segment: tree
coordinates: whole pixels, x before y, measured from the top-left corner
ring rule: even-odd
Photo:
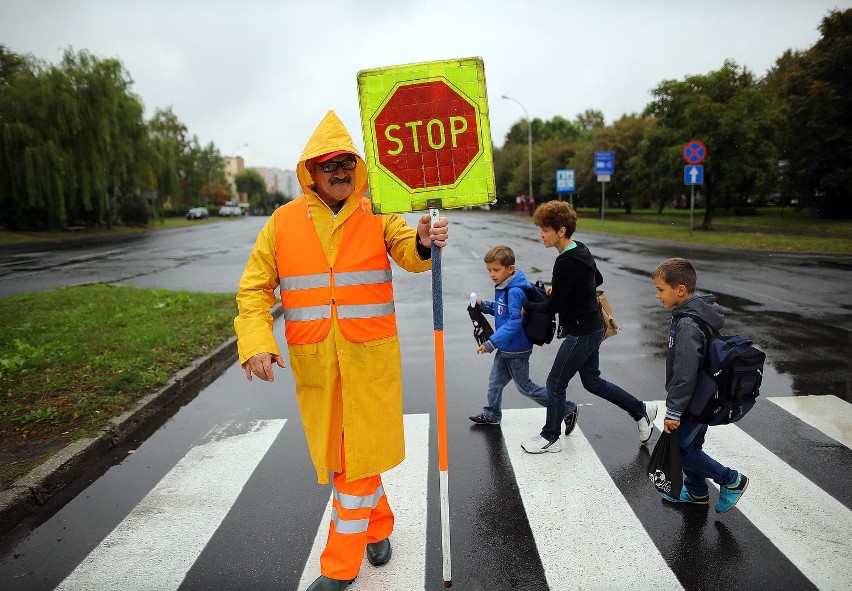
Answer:
[[[772,140],[776,123],[766,97],[749,71],[728,60],[720,70],[704,75],[690,76],[681,81],[670,80],[662,82],[652,93],[655,98],[646,108],[645,114],[654,117],[659,125],[668,128],[671,137],[680,139],[663,152],[670,154],[691,139],[700,139],[707,147],[708,155],[704,163],[705,171],[704,179],[705,213],[702,228],[711,229],[714,198],[727,209],[737,205],[766,181],[767,175],[774,177],[777,171],[778,153]]]
[[[849,65],[852,61],[852,8],[842,12],[834,10],[820,24],[822,37],[812,48],[802,53],[786,52],[776,63],[774,69],[767,75],[766,90],[779,105],[778,111],[781,120],[779,137],[786,181],[799,193],[801,199],[816,206],[822,216],[830,218],[852,218],[852,157],[852,77],[849,73]]]
[[[11,229],[55,229],[70,224],[101,224],[117,187],[134,185],[127,178],[138,170],[137,159],[144,136],[141,117],[143,108],[138,98],[129,91],[131,80],[121,63],[113,59],[100,59],[85,51],[76,54],[69,48],[58,67],[30,59],[18,59],[3,53],[3,82],[0,86],[0,185],[0,201],[7,215],[6,226]]]
[[[235,181],[238,193],[244,193],[248,195],[250,205],[252,209],[261,209],[264,215],[271,213],[271,204],[269,195],[264,178],[257,170],[250,168],[235,176]]]

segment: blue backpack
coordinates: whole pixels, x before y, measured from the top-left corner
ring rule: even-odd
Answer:
[[[695,390],[687,410],[701,423],[709,425],[718,425],[736,422],[749,412],[754,405],[759,394],[766,354],[752,345],[752,339],[743,335],[722,336],[699,317],[691,314],[685,314],[675,317],[688,316],[697,322],[707,340],[707,351],[698,378]]]

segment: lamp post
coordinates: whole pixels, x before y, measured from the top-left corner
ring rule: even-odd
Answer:
[[[528,112],[522,103],[515,99],[506,95],[502,95],[500,98],[512,101],[519,105],[524,112],[527,120],[528,134],[528,163],[529,185],[529,196],[532,203],[534,197],[533,194],[532,161],[532,150],[531,127],[531,121]]]

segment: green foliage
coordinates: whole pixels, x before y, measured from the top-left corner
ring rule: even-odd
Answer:
[[[170,109],[157,109],[150,122],[144,122],[142,101],[131,91],[132,79],[119,60],[98,57],[86,51],[66,50],[59,64],[53,65],[28,57],[15,55],[0,44],[0,208],[4,213],[0,222],[6,230],[56,230],[68,226],[108,226],[123,213],[131,213],[127,223],[138,224],[142,218],[137,199],[142,191],[158,191],[157,206],[184,207],[204,203],[200,192],[213,181],[224,182],[223,174],[212,165],[222,158],[212,143],[203,149]]]
[[[706,204],[702,228],[711,229],[713,217],[722,212],[742,212],[748,199],[778,194],[785,203],[796,197],[801,203],[815,206],[824,218],[852,218],[852,76],[848,75],[852,59],[852,9],[830,12],[819,27],[823,38],[805,52],[786,51],[762,80],[730,59],[718,70],[677,80],[665,80],[652,90],[653,98],[641,115],[627,115],[607,126],[601,112],[589,109],[570,122],[558,116],[549,121],[532,119],[533,191],[538,203],[555,198],[555,170],[572,167],[576,172],[575,204],[600,208],[601,185],[593,175],[593,152],[600,150],[615,151],[616,172],[606,187],[606,201],[629,212],[635,206],[656,207],[660,213],[667,204],[690,190],[683,185],[682,147],[691,139],[703,140],[709,152],[704,162],[704,185],[697,189]],[[494,150],[495,177],[499,207],[513,208],[516,195],[528,193],[527,119],[522,119],[508,130],[503,147]]]
[[[820,27],[822,38],[810,49],[802,53],[786,52],[767,76],[767,91],[778,104],[778,110],[781,120],[779,138],[785,164],[783,174],[784,188],[805,202],[815,205],[826,218],[847,218],[852,217],[852,117],[852,77],[848,71],[852,60],[852,9],[841,12],[833,10],[823,21]]]
[[[269,193],[266,186],[266,182],[261,174],[255,169],[250,168],[235,176],[235,181],[238,193],[244,193],[248,195],[250,205],[252,209],[260,209],[264,215],[271,213],[271,201]]]

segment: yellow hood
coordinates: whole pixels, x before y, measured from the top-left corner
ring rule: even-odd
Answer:
[[[366,164],[356,148],[349,133],[334,111],[330,110],[319,124],[304,149],[297,166],[297,174],[302,190],[307,193],[314,183],[311,174],[306,165],[307,161],[322,155],[341,150],[351,152],[356,155],[357,165],[354,174],[355,194],[359,199],[365,195],[367,190],[367,175]]]

